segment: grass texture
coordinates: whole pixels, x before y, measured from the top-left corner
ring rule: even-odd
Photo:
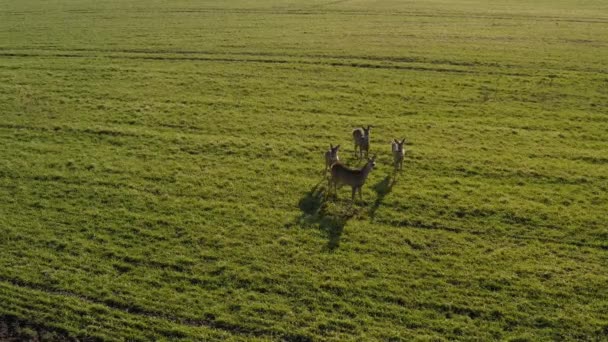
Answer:
[[[34,339],[135,340],[432,341],[455,340],[608,340],[608,4],[604,1],[440,1],[212,1],[24,0],[0,2],[0,322],[0,333]],[[330,143],[341,144],[341,160],[353,167],[364,164],[353,156],[352,128],[372,124],[371,150],[379,159],[363,190],[363,201],[350,202],[350,189],[342,188],[336,198],[325,198],[324,154]],[[409,140],[403,172],[393,173],[390,141],[394,138]]]

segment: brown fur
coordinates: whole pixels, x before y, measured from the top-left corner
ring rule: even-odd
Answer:
[[[361,200],[362,198],[361,189],[365,182],[369,174],[375,166],[375,156],[370,159],[364,167],[360,169],[351,169],[339,163],[334,164],[331,168],[331,177],[329,183],[329,189],[331,190],[333,184],[333,190],[337,195],[337,187],[340,185],[349,185],[352,189],[352,198],[353,200],[358,189]]]
[[[395,169],[397,169],[401,170],[403,165],[404,155],[404,149],[405,139],[401,140],[401,142],[400,142],[396,139],[394,139],[391,145],[392,147],[392,151],[394,159],[394,163]]]
[[[363,151],[365,151],[365,155],[367,159],[369,153],[370,137],[370,130],[372,126],[367,126],[367,128],[363,127],[357,128],[352,132],[354,144],[354,150],[355,156],[357,153],[357,148],[359,148],[359,158],[362,159],[363,157]]]
[[[333,164],[339,161],[338,152],[340,145],[335,146],[335,147],[331,144],[330,143],[330,148],[325,154],[325,172],[327,172]]]

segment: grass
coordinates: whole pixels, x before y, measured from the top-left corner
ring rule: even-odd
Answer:
[[[30,339],[151,340],[387,340],[602,340],[608,338],[608,227],[608,136],[608,5],[602,1],[459,1],[447,2],[287,1],[28,1],[6,2],[0,6],[0,322],[0,337],[17,336]],[[351,166],[363,165],[352,156],[351,128],[373,124],[371,149],[379,161],[363,190],[363,201],[350,204],[350,189],[342,188],[337,198],[325,199],[324,152],[330,143],[342,145],[341,158]],[[403,172],[393,173],[389,143],[395,137],[409,140]]]

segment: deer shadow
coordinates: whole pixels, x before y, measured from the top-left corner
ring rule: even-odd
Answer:
[[[387,195],[391,192],[393,187],[397,181],[398,171],[396,170],[391,173],[392,174],[387,175],[384,179],[374,185],[373,188],[377,195],[376,199],[372,205],[369,210],[369,215],[372,221],[374,220],[376,212],[381,205]]]
[[[343,208],[340,202],[333,201],[329,202],[326,194],[327,188],[323,184],[328,181],[325,177],[299,200],[299,207],[302,213],[297,219],[296,224],[307,227],[316,226],[326,234],[328,241],[325,249],[329,251],[335,250],[339,245],[342,233],[346,224],[356,213],[351,203],[349,207]]]

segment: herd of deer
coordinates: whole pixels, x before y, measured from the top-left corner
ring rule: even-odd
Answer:
[[[341,185],[347,185],[352,187],[352,199],[353,201],[358,190],[361,200],[362,198],[361,189],[365,182],[369,174],[376,164],[375,162],[376,156],[369,158],[370,138],[370,130],[372,126],[355,128],[352,133],[354,144],[354,153],[357,154],[357,148],[359,151],[359,158],[362,159],[364,151],[367,159],[367,164],[360,169],[351,169],[339,162],[338,152],[340,145],[334,146],[330,143],[330,148],[325,154],[325,172],[330,169],[330,174],[328,188],[328,192],[333,189],[334,194],[337,194],[337,187]],[[391,148],[393,156],[395,169],[402,169],[404,157],[404,149],[405,139],[401,140],[394,139],[391,143]]]

